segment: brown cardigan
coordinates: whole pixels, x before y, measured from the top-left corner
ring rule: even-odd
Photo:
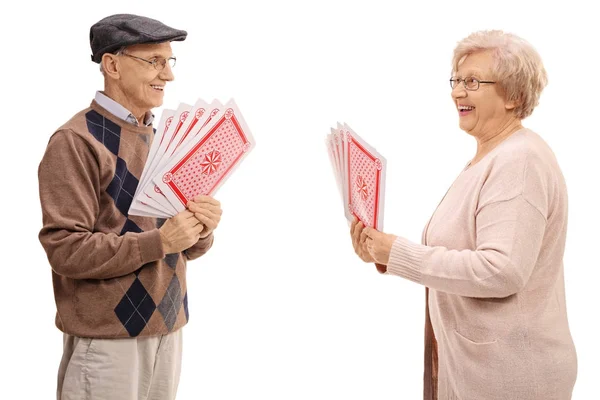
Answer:
[[[166,334],[175,331],[187,323],[189,317],[186,278],[186,261],[203,255],[212,245],[212,234],[183,253],[164,254],[158,229],[164,221],[145,217],[129,216],[128,211],[147,157],[153,134],[152,127],[137,127],[116,117],[93,101],[90,107],[80,112],[55,132],[51,138],[39,167],[39,190],[43,216],[43,227],[38,235],[50,261],[57,310],[56,325],[62,332],[81,337],[110,338]]]

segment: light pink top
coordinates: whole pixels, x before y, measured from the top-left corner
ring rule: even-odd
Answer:
[[[562,173],[551,149],[537,134],[527,129],[521,129],[500,144],[480,161],[460,174],[434,213],[423,234],[423,244],[416,244],[399,237],[393,246],[387,273],[401,276],[429,288],[428,313],[426,337],[425,380],[425,400],[433,399],[436,372],[430,360],[438,358],[437,389],[439,399],[482,400],[570,400],[577,373],[577,357],[568,324],[565,300],[563,257],[567,227],[567,190]]]

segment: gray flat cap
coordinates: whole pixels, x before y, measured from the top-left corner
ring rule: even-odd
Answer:
[[[187,36],[187,31],[174,29],[156,20],[146,17],[129,14],[117,14],[105,18],[94,24],[90,29],[90,44],[92,52],[91,60],[99,64],[103,54],[113,52],[124,46],[128,46],[136,44],[159,43],[174,41],[183,41]]]

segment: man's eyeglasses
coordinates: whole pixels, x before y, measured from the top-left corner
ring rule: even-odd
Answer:
[[[479,89],[480,83],[486,83],[493,84],[497,82],[493,81],[479,80],[473,77],[463,78],[458,78],[452,77],[454,78],[450,78],[450,84],[452,89],[455,89],[458,84],[462,82],[466,90],[475,91]]]
[[[161,71],[166,67],[167,61],[172,69],[176,64],[176,57],[170,57],[167,59],[161,57],[157,57],[149,60],[139,57],[126,53],[121,53],[121,54],[147,63],[153,66],[156,70]]]

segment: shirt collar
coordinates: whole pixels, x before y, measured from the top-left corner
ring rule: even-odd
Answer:
[[[97,91],[95,97],[95,101],[102,107],[112,114],[121,119],[135,126],[139,126],[137,119],[132,113],[120,104],[104,94],[100,91]],[[154,120],[154,115],[151,111],[147,111],[145,115],[144,120],[144,126],[150,126]]]

